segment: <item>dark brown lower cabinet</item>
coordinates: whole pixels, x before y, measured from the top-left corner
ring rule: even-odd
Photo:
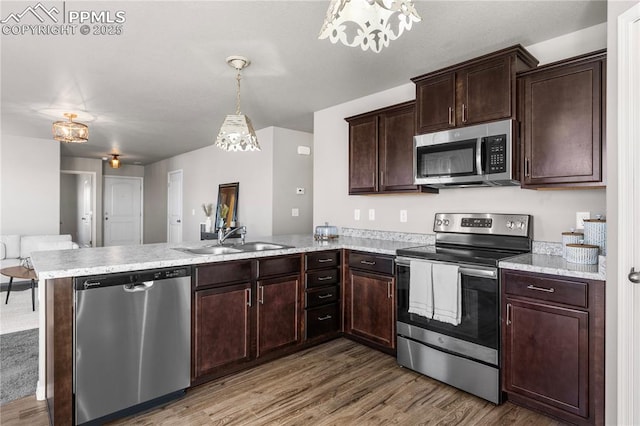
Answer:
[[[348,256],[348,268],[345,286],[345,333],[361,342],[390,353],[395,353],[396,342],[395,293],[395,280],[393,276],[393,261],[391,257],[357,252],[350,252]]]
[[[574,424],[603,424],[604,376],[604,282],[511,271],[503,271],[503,390],[510,401],[532,408]]]
[[[198,291],[195,294],[195,343],[194,372],[196,377],[208,374],[231,365],[248,361],[251,357],[251,282],[240,284],[232,285]]]
[[[268,352],[292,345],[297,344],[300,340],[299,326],[300,320],[300,306],[299,302],[300,296],[300,282],[299,275],[291,276],[258,281],[257,289],[258,293],[257,313],[258,325],[257,343],[258,357]]]

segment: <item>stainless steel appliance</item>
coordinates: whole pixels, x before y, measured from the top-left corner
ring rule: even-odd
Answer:
[[[435,215],[434,228],[436,235],[436,246],[423,246],[398,250],[396,260],[397,290],[397,360],[399,364],[488,400],[494,403],[501,403],[500,380],[500,280],[498,270],[499,260],[531,251],[532,219],[529,215],[462,213],[448,214],[439,213]],[[434,265],[452,265],[457,268],[457,284],[459,288],[459,324],[451,323],[410,312],[410,284],[418,286],[456,285],[456,282],[437,282],[440,278],[430,268]],[[411,274],[420,272],[426,266],[432,274],[422,281],[411,280]]]
[[[483,186],[511,186],[520,184],[514,169],[518,165],[514,147],[515,127],[516,123],[513,119],[494,122],[414,136],[414,146],[413,169],[415,184],[439,188]]]
[[[75,308],[74,337],[75,354],[74,374],[75,414],[76,424],[101,422],[120,414],[145,408],[181,395],[190,384],[191,296],[190,269],[186,267],[174,268],[75,278]]]

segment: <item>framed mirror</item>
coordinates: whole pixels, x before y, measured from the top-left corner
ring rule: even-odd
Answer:
[[[218,197],[216,207],[216,217],[215,228],[216,232],[220,228],[226,229],[224,228],[234,227],[237,221],[237,210],[239,186],[239,182],[233,183],[219,184]]]

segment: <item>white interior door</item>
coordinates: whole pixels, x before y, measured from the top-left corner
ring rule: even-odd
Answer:
[[[183,170],[176,170],[168,173],[168,222],[167,241],[170,243],[177,243],[182,242],[182,215],[183,187]]]
[[[141,244],[142,240],[141,236],[142,224],[142,178],[130,177],[125,177],[105,176],[104,181],[104,204],[103,208],[104,214],[104,246]]]
[[[621,425],[640,425],[640,338],[640,271],[640,224],[638,220],[640,213],[640,119],[640,37],[640,2],[618,18],[618,215],[618,262],[617,269],[618,283],[610,283],[618,286],[618,322],[617,359],[618,363],[617,380],[617,423]]]
[[[92,247],[92,233],[93,211],[92,207],[93,203],[93,196],[92,192],[93,188],[92,178],[92,174],[79,174],[77,177],[77,185],[78,209],[77,218],[78,222],[77,226],[78,236],[77,235],[79,247]]]

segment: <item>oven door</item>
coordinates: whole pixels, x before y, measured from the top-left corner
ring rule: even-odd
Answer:
[[[433,347],[481,361],[493,365],[499,365],[499,284],[497,268],[473,265],[460,264],[459,269],[461,285],[462,309],[460,324],[454,325],[431,319],[409,312],[410,261],[415,259],[400,257],[396,259],[397,289],[397,334]],[[444,263],[420,259],[419,261],[434,263]]]

